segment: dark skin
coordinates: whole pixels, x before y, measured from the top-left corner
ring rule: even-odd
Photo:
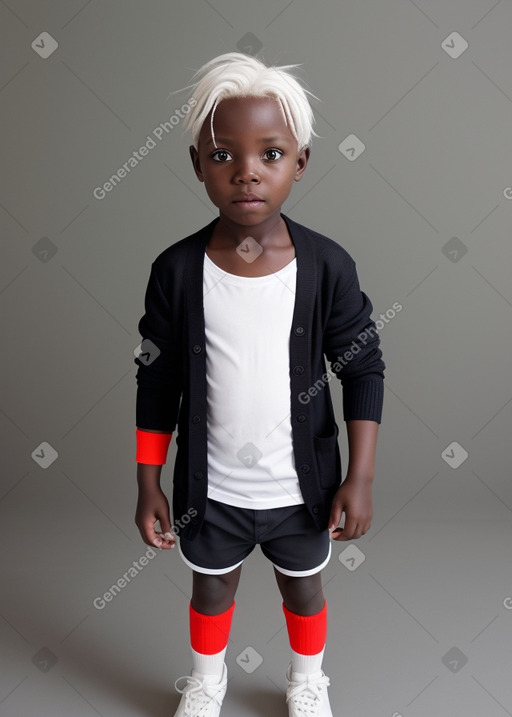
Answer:
[[[297,142],[287,125],[276,101],[271,98],[248,97],[223,99],[215,109],[214,122],[215,145],[211,133],[209,114],[200,131],[197,150],[192,145],[189,149],[194,170],[199,181],[204,183],[209,198],[219,211],[219,219],[206,248],[207,256],[224,271],[246,277],[261,276],[276,272],[292,261],[295,256],[295,248],[281,214],[282,205],[289,195],[294,181],[300,181],[309,160],[310,148],[298,150]],[[378,423],[364,420],[346,421],[349,450],[349,462],[346,477],[334,497],[328,525],[333,541],[349,541],[359,538],[369,530],[373,515],[372,490]],[[160,486],[161,466],[137,464],[137,477],[139,492],[135,521],[145,543],[163,549],[173,549],[176,541],[171,528],[169,503]],[[204,614],[214,615],[226,611],[233,603],[242,570],[240,566],[225,575],[206,575],[193,570],[193,591],[191,601],[193,608]],[[289,577],[274,569],[277,583],[285,605],[292,612],[302,615],[314,615],[322,609],[324,602],[320,572],[308,577]],[[235,249],[251,236],[264,250],[250,264]],[[238,203],[245,193],[254,194],[262,200],[255,206]],[[156,533],[154,527],[156,519],[160,522],[163,535]],[[343,513],[345,517],[344,527],[339,527]]]

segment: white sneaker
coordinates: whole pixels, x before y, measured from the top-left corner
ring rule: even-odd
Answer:
[[[319,677],[308,677],[303,681],[298,682],[291,680],[291,665],[290,663],[286,675],[289,685],[286,694],[286,701],[288,705],[289,713],[289,717],[333,717],[328,697],[327,688],[330,684],[330,680],[324,673]]]
[[[182,697],[174,717],[219,717],[222,703],[227,687],[227,668],[224,662],[221,682],[213,684],[207,683],[195,676],[184,676],[177,679],[175,683],[175,689],[182,694]],[[178,686],[179,681],[187,679],[187,684],[181,690]]]

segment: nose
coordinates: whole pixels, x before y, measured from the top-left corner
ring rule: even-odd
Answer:
[[[260,177],[254,163],[249,159],[242,159],[237,164],[235,169],[234,180],[236,183],[243,184],[251,182],[254,183],[260,183]]]

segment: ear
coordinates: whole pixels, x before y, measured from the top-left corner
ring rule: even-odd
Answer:
[[[197,177],[200,182],[204,182],[203,174],[202,174],[199,156],[198,152],[193,145],[189,145],[189,151],[194,170]]]
[[[310,156],[310,148],[308,147],[302,150],[298,153],[297,160],[297,166],[294,181],[300,181],[305,170]]]

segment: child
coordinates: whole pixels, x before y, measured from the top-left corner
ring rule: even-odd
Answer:
[[[321,668],[327,633],[327,607],[322,590],[321,571],[331,556],[331,540],[355,540],[368,531],[372,517],[372,486],[378,425],[381,421],[384,368],[370,300],[360,289],[354,261],[337,242],[291,220],[280,211],[294,181],[301,180],[310,155],[313,115],[305,91],[286,67],[267,67],[254,57],[230,52],[210,61],[198,71],[184,129],[193,132],[190,153],[195,173],[220,214],[210,224],[165,249],[153,262],[145,297],[145,313],[138,326],[144,341],[138,358],[136,420],[138,500],[136,522],[145,543],[170,550],[178,535],[180,556],[193,571],[189,618],[193,670],[185,680],[176,716],[219,716],[227,684],[225,657],[242,563],[257,543],[274,567],[291,647],[286,698],[290,717],[332,717],[327,691],[329,680]],[[349,444],[349,461],[345,480],[341,484],[341,458],[324,354],[343,387],[343,408]],[[160,488],[160,474],[176,424],[178,428],[173,497],[174,523],[171,527],[168,499]],[[344,528],[337,527],[345,513]],[[158,519],[162,533],[154,531]]]

